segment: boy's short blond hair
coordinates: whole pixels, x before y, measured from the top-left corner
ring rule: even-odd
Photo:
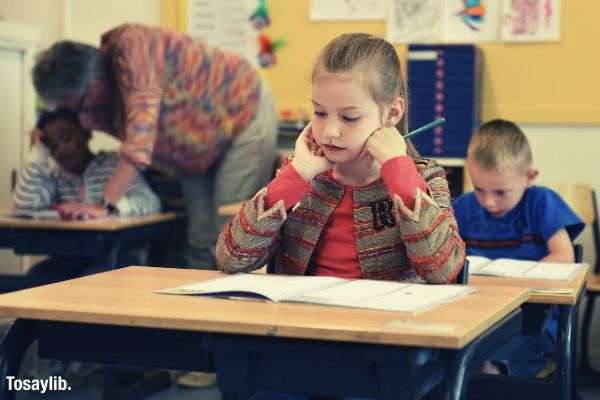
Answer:
[[[467,155],[468,159],[476,162],[482,167],[489,170],[497,169],[496,170],[517,166],[525,169],[531,165],[532,161],[532,155],[530,146],[526,137],[519,127],[514,123],[510,121],[500,119],[496,119],[488,122],[481,126],[475,134],[471,137],[468,148]]]

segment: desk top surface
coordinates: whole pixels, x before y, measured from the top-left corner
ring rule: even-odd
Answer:
[[[490,285],[499,286],[497,285],[505,286],[527,288],[530,290],[528,302],[536,303],[572,305],[576,304],[578,298],[585,285],[587,276],[590,270],[590,266],[584,263],[584,267],[571,281],[557,280],[531,279],[498,277],[477,275],[469,275],[469,285],[481,287]]]
[[[0,228],[23,229],[58,230],[100,231],[116,231],[173,220],[176,218],[176,214],[171,212],[165,213],[156,213],[143,216],[111,218],[106,218],[94,220],[80,221],[71,221],[55,219],[34,219],[7,217],[6,215],[7,211],[0,212]]]
[[[302,304],[278,303],[222,299],[200,296],[156,294],[155,290],[218,277],[220,272],[183,269],[147,267],[130,267],[12,293],[0,295],[0,316],[46,320],[199,331],[352,342],[449,348],[461,348],[527,300],[527,289],[503,286],[483,286],[471,295],[414,315],[402,313]]]
[[[590,276],[589,277],[587,281],[587,289],[594,292],[600,292],[600,275],[598,274],[594,274]]]

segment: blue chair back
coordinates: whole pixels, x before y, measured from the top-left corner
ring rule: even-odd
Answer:
[[[578,263],[584,262],[583,261],[583,246],[580,244],[574,244],[573,246],[575,262]]]
[[[591,226],[593,237],[593,245],[597,256],[593,269],[595,274],[600,274],[600,246],[600,222],[598,216],[598,201],[595,190],[588,184],[576,183],[571,184],[565,184],[552,186],[568,204],[571,208],[583,221],[587,226]],[[583,259],[583,250],[580,245],[574,245],[576,262],[581,262]]]
[[[457,277],[457,282],[455,283],[464,284],[464,285],[468,284],[469,274],[469,262],[465,257],[465,260],[462,268],[458,276]]]

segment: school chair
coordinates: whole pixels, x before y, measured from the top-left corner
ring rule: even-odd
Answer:
[[[587,300],[584,308],[584,312],[581,335],[581,370],[585,372],[592,372],[589,355],[590,337],[591,326],[596,298],[600,295],[600,224],[598,218],[598,204],[595,190],[589,184],[566,184],[562,185],[552,186],[586,224],[592,227],[593,244],[596,255],[595,263],[592,274],[588,280],[586,288],[586,294]],[[576,262],[581,262],[583,249],[579,243],[574,246]]]
[[[459,274],[458,274],[456,283],[465,285],[468,284],[469,274],[469,261],[465,258],[462,268]]]
[[[583,246],[580,244],[573,244],[574,256],[575,262],[578,263],[582,263],[583,261]]]

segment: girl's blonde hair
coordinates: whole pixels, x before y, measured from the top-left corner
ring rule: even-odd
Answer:
[[[398,56],[393,46],[385,40],[366,33],[349,33],[337,37],[327,44],[318,57],[312,72],[312,80],[321,73],[355,73],[362,78],[367,90],[375,102],[382,108],[390,104],[398,97],[403,98],[405,103],[404,113],[400,121],[396,124],[396,128],[404,135],[408,132],[408,114],[409,106],[407,88]],[[420,156],[408,138],[406,139],[408,154],[414,157]]]

